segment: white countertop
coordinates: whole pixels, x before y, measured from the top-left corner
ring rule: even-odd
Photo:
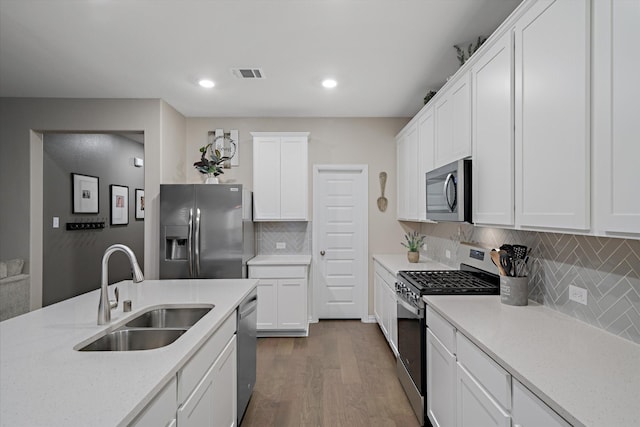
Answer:
[[[429,306],[448,320],[460,331],[569,422],[577,426],[607,426],[625,427],[640,426],[640,345],[631,342],[548,308],[530,301],[528,306],[517,307],[501,304],[499,296],[425,296],[425,300]]]
[[[148,280],[138,284],[127,281],[118,283],[121,300],[132,299],[133,312],[122,313],[122,303],[113,311],[111,325],[96,325],[99,289],[0,323],[0,426],[116,426],[128,424],[150,401],[215,331],[257,284],[255,279],[230,280]],[[72,349],[78,344],[103,332],[120,326],[139,312],[151,306],[180,303],[195,304],[215,304],[214,308],[176,341],[168,346],[153,350],[122,352],[80,352]]]
[[[255,265],[309,265],[311,262],[311,255],[258,255],[247,262],[248,266]]]
[[[395,275],[399,270],[412,270],[416,271],[429,270],[452,270],[453,268],[430,259],[420,258],[419,262],[415,263],[411,263],[408,261],[406,253],[401,254],[374,254],[373,259],[378,261],[381,264],[389,271]]]

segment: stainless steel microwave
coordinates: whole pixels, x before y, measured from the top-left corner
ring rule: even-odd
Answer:
[[[426,215],[427,219],[437,221],[466,222],[471,222],[471,160],[459,160],[426,173]]]

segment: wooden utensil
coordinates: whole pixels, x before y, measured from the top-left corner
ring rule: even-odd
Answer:
[[[493,263],[497,266],[499,273],[502,277],[507,275],[501,264],[500,256],[500,252],[495,250],[492,250],[490,254]]]
[[[379,177],[380,184],[381,190],[381,195],[377,200],[377,204],[378,208],[381,212],[385,212],[387,208],[388,204],[388,200],[384,195],[387,177],[387,173],[383,171],[384,172],[380,172]]]

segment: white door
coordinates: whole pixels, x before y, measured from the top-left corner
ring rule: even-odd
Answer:
[[[368,318],[368,279],[366,257],[368,249],[368,173],[366,165],[314,165],[314,197],[313,236],[314,296],[315,313],[314,318]]]

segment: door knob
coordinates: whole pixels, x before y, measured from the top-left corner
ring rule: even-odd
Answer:
[[[324,256],[325,255],[325,251],[323,250],[321,250],[320,253],[321,256]]]

